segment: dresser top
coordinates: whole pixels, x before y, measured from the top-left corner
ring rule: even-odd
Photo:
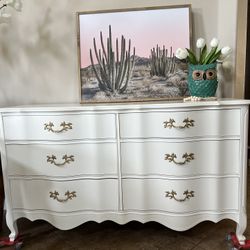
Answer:
[[[74,103],[60,104],[43,104],[27,105],[13,106],[0,108],[0,113],[11,112],[21,112],[58,111],[106,111],[113,110],[111,111],[118,110],[135,110],[160,109],[167,109],[190,108],[206,108],[233,106],[245,106],[250,104],[250,100],[242,99],[217,99],[219,100],[207,101],[187,101],[179,100],[163,101],[147,102],[113,103],[109,103],[105,104],[101,103],[87,104]]]

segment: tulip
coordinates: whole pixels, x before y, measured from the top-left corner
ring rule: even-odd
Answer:
[[[197,38],[196,46],[197,48],[202,49],[205,45],[205,39],[201,38],[199,38],[198,40]]]
[[[219,62],[223,62],[232,52],[232,50],[229,46],[225,46],[227,47],[223,47],[221,50],[221,53],[218,59]]]
[[[216,38],[213,38],[210,43],[210,46],[213,48],[218,46],[219,42],[220,41]]]
[[[224,47],[221,49],[221,54],[225,57],[232,53],[232,49],[228,46]]]
[[[181,60],[186,59],[188,55],[188,51],[186,49],[178,48],[176,51],[176,57]]]

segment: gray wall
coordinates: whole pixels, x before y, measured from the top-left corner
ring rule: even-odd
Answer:
[[[202,37],[209,41],[214,37],[219,37],[222,46],[228,45],[233,48],[233,54],[229,61],[232,63],[232,72],[226,76],[220,75],[220,95],[231,97],[233,93],[236,42],[237,0],[191,0],[187,1],[175,0],[87,0],[45,0],[41,1],[35,0],[23,0],[23,8],[22,12],[13,12],[12,20],[9,25],[0,24],[0,106],[6,106],[23,104],[50,103],[71,103],[80,101],[80,92],[78,74],[78,65],[76,36],[76,12],[81,11],[156,6],[167,5],[188,4],[192,4],[193,20],[193,41],[194,45],[197,38]]]

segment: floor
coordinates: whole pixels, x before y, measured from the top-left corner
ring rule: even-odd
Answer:
[[[55,228],[48,223],[43,221],[39,221],[31,222],[26,219],[18,219],[19,232],[23,235],[23,242],[22,249],[29,250],[79,250],[77,249],[86,250],[192,250],[216,250],[231,249],[225,239],[228,233],[235,230],[236,224],[232,221],[228,220],[224,220],[216,224],[211,222],[206,221],[201,223],[189,230],[184,232],[177,232],[169,229],[155,222],[151,222],[144,224],[137,222],[130,222],[124,225],[119,225],[110,221],[106,221],[102,223],[88,222],[74,229],[66,231],[62,231]],[[248,194],[248,226],[245,235],[250,240],[250,178],[249,177]],[[4,223],[0,236],[7,236],[9,232]],[[15,249],[12,247],[0,247],[0,249]]]

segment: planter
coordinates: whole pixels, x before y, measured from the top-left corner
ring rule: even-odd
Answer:
[[[214,97],[218,86],[217,76],[217,72],[216,68],[217,64],[213,63],[214,64],[206,64],[202,65],[196,64],[198,65],[189,64],[188,67],[188,84],[189,92],[191,96],[204,97]]]

